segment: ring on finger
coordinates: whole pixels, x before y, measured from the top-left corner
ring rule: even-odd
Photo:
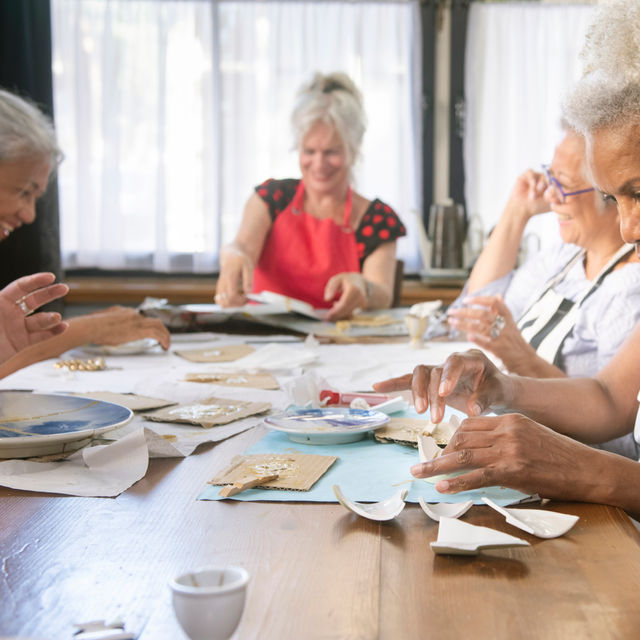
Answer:
[[[490,333],[490,338],[494,339],[498,338],[505,325],[505,320],[503,316],[497,315],[494,320],[491,326]]]
[[[14,303],[21,309],[25,316],[27,316],[34,312],[32,311],[26,303],[24,297],[19,299]]]

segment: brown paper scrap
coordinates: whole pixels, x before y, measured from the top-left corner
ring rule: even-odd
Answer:
[[[280,454],[256,454],[235,456],[229,465],[212,479],[208,484],[217,485],[225,485],[243,481],[248,477],[257,477],[278,474],[278,479],[264,484],[263,488],[287,490],[308,491],[326,472],[338,458],[334,456],[325,456],[313,454],[284,453]]]
[[[145,411],[178,404],[176,402],[129,393],[118,393],[107,391],[93,391],[84,393],[74,392],[65,392],[71,395],[89,398],[102,401],[115,403],[126,407],[133,411]]]
[[[278,383],[274,376],[268,373],[255,374],[244,372],[227,373],[223,372],[202,372],[187,374],[185,380],[193,382],[212,383],[218,385],[226,386],[254,388],[268,390],[275,390],[279,388]]]
[[[425,435],[432,436],[438,445],[447,445],[458,424],[452,425],[448,422],[444,422],[436,425],[430,419],[423,419],[396,417],[390,419],[386,424],[374,431],[374,435],[377,440],[381,442],[396,442],[418,447],[418,435]]]
[[[174,353],[190,361],[199,363],[214,362],[230,362],[253,353],[255,350],[253,346],[242,344],[213,346],[206,349],[184,350],[176,350]]]
[[[211,397],[199,403],[177,406],[158,410],[151,413],[142,414],[145,419],[160,422],[169,422],[193,424],[206,428],[229,423],[236,420],[268,411],[271,407],[271,403],[261,402],[250,402],[239,400]]]

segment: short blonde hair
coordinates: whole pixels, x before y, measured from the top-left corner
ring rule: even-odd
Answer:
[[[52,121],[34,105],[27,100],[0,88],[0,163],[7,164],[31,156],[38,156],[47,157],[53,169],[61,162],[63,155],[58,145]]]
[[[360,149],[366,126],[366,122],[361,93],[351,79],[343,72],[336,72],[325,75],[316,71],[311,82],[302,86],[298,93],[291,118],[295,147],[300,150],[304,139],[314,125],[319,122],[325,122],[335,128],[345,147],[348,162],[352,166],[360,156]]]

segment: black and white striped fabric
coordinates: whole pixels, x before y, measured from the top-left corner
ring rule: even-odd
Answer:
[[[585,250],[578,251],[569,261],[562,270],[551,279],[543,293],[520,318],[517,324],[524,338],[535,350],[539,356],[556,366],[560,366],[562,345],[575,326],[582,302],[597,289],[608,274],[614,269],[617,264],[633,250],[633,245],[623,245],[599,273],[593,281],[589,282],[581,294],[574,300],[570,300],[555,292],[554,287],[565,278],[567,274],[576,263],[584,258]]]

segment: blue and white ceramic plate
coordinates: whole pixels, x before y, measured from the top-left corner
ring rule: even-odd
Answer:
[[[130,409],[117,404],[82,397],[50,394],[38,394],[15,391],[0,391],[0,458],[21,458],[62,453],[78,449],[86,444],[95,436],[125,424],[131,420],[133,413]]]
[[[286,433],[290,440],[301,443],[326,445],[331,444],[340,444],[352,442],[362,439],[366,433],[384,424],[389,420],[389,416],[379,411],[347,408],[324,408],[320,409],[291,409],[281,414],[270,416],[264,420],[268,427]]]

